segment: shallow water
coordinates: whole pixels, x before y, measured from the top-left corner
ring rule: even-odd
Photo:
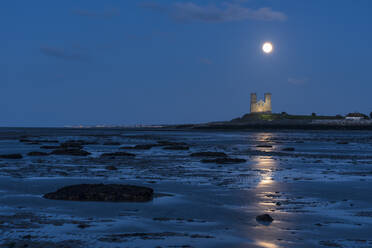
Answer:
[[[22,153],[23,159],[0,159],[0,243],[5,247],[23,247],[24,243],[32,247],[100,247],[264,247],[268,248],[289,247],[372,247],[372,200],[371,196],[372,164],[372,132],[346,131],[218,132],[206,131],[137,131],[114,129],[0,129],[0,154]],[[84,183],[126,183],[152,187],[157,194],[167,194],[148,203],[117,203],[56,201],[45,199],[41,196],[65,185]],[[86,157],[52,155],[40,157],[30,157],[25,154],[31,151],[52,151],[39,148],[44,145],[59,145],[45,142],[49,140],[67,141],[72,139],[96,142],[83,147],[92,154]],[[110,141],[120,142],[121,146],[131,146],[165,141],[186,142],[190,147],[188,151],[165,150],[161,147],[154,147],[149,150],[133,150],[127,151],[138,155],[134,158],[103,159],[99,157],[102,153],[121,151],[118,145],[103,145]],[[190,157],[191,152],[214,151],[224,152],[231,157],[247,159],[246,163],[232,164],[201,163],[202,158]],[[270,224],[258,223],[255,216],[268,212],[275,220]],[[36,144],[20,142],[21,138],[40,143]],[[113,171],[105,169],[109,165],[114,165],[119,170]],[[282,151],[292,146],[295,151]]]

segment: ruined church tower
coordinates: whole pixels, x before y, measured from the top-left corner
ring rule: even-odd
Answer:
[[[262,100],[257,101],[257,97],[256,93],[251,93],[251,97],[250,112],[253,113],[270,113],[272,112],[271,99],[271,93],[265,93],[264,96],[265,100],[264,101]]]

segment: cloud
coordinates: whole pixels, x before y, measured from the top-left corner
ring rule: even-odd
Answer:
[[[47,56],[52,57],[59,58],[57,59],[72,60],[79,61],[86,60],[87,58],[81,54],[70,52],[60,48],[43,46],[43,47],[40,48],[41,53],[42,53]]]
[[[220,6],[214,5],[207,5],[203,6],[192,2],[177,2],[168,7],[154,2],[141,3],[141,7],[150,9],[156,11],[165,12],[171,17],[176,20],[183,21],[217,22],[226,22],[250,20],[267,21],[285,21],[288,17],[283,13],[278,11],[274,11],[270,8],[264,7],[265,8],[254,9],[248,8],[237,2],[230,3],[226,2]]]
[[[103,12],[99,12],[95,11],[81,9],[75,10],[73,10],[73,14],[84,17],[101,18],[110,18],[121,15],[119,9],[115,8],[111,8],[113,9],[104,10]]]
[[[204,64],[209,65],[213,64],[213,61],[211,59],[207,58],[201,58],[199,59],[200,63]]]
[[[301,85],[307,83],[309,79],[307,78],[288,78],[288,82],[295,85]]]

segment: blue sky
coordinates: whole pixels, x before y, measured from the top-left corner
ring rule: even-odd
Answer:
[[[0,13],[1,30],[0,49],[0,126],[61,126],[65,125],[189,123],[231,119],[249,112],[249,97],[251,92],[256,92],[261,99],[265,92],[271,92],[274,112],[286,112],[296,114],[344,114],[354,111],[368,113],[372,111],[371,93],[372,89],[371,61],[372,53],[372,1],[270,0],[141,1],[105,0],[23,1],[19,0],[2,2]],[[276,49],[269,57],[260,51],[263,41],[271,41]]]

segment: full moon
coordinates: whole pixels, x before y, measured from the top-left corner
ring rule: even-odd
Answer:
[[[273,47],[272,43],[268,42],[265,42],[262,47],[263,52],[267,54],[271,53],[273,51]]]

